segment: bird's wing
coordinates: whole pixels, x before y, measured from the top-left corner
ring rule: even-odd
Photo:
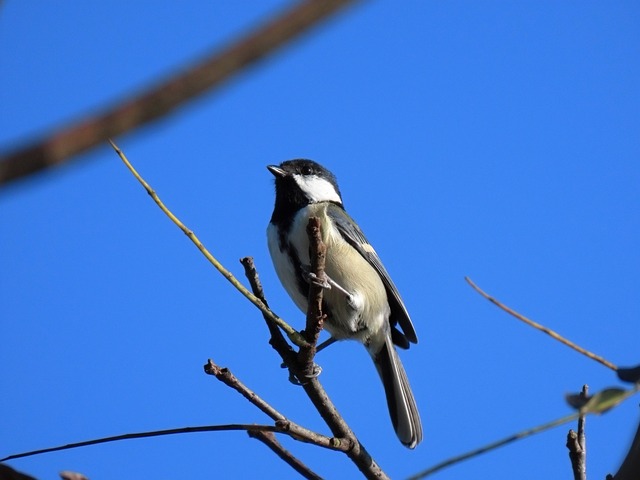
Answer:
[[[405,335],[392,328],[392,338],[399,347],[408,348],[409,343],[417,343],[417,336],[409,315],[397,289],[374,249],[369,243],[361,230],[358,226],[342,207],[330,203],[326,212],[333,221],[344,239],[358,251],[379,274],[386,289],[391,310],[391,326],[399,325]]]

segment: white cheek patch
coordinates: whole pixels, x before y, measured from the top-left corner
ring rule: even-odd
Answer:
[[[340,203],[342,203],[341,199],[334,186],[328,181],[322,178],[315,176],[305,176],[294,174],[293,177],[300,188],[312,203],[330,201]]]

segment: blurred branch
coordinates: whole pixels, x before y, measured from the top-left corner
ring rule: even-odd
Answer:
[[[109,140],[111,145],[130,171],[141,184],[159,207],[171,220],[177,226],[182,230],[216,269],[243,295],[275,323],[287,333],[292,342],[298,345],[305,345],[306,341],[299,333],[273,312],[259,299],[245,288],[242,283],[238,281],[232,273],[228,270],[209,252],[196,235],[181,222],[164,204],[156,193],[151,187],[140,175],[113,141]]]
[[[480,289],[469,277],[465,277],[465,279],[470,286],[485,298],[509,314],[529,325],[547,334],[553,338],[575,350],[593,360],[594,360],[611,369],[617,371],[617,366],[602,357],[599,356],[592,353],[572,342],[550,329],[542,325],[527,318],[503,304]]]
[[[633,367],[619,367],[617,371],[618,378],[623,381],[631,383],[636,383],[640,382],[640,365],[637,365]]]
[[[8,465],[0,464],[0,479],[5,480],[36,480],[36,478],[29,475],[25,474],[10,467]]]
[[[577,433],[571,429],[568,433],[566,446],[569,450],[569,455],[574,476],[574,480],[586,480],[586,447],[585,424],[585,413],[581,412],[578,418],[578,429]],[[587,401],[588,395],[588,386],[584,385],[580,395],[583,401]]]
[[[275,19],[258,28],[247,36],[182,73],[132,99],[127,100],[100,114],[87,117],[24,148],[0,154],[0,186],[43,170],[63,163],[112,137],[117,136],[163,117],[194,98],[218,86],[250,64],[254,63],[295,37],[330,14],[349,3],[350,0],[326,0],[320,1],[308,0],[295,5]]]
[[[278,441],[274,434],[270,432],[258,431],[249,431],[248,433],[251,438],[257,439],[263,443],[279,457],[288,464],[303,477],[310,480],[322,480],[322,477],[319,476],[282,446]]]
[[[61,472],[60,471],[59,475],[62,480],[90,480],[86,476],[80,473],[66,470]]]

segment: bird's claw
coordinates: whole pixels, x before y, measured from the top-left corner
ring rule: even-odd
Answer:
[[[304,377],[310,379],[318,377],[322,371],[322,368],[318,365],[314,363],[312,366],[312,371],[304,375]],[[301,381],[292,373],[289,374],[289,380],[292,384],[300,386],[306,383]]]
[[[332,287],[329,277],[324,272],[320,277],[313,272],[306,272],[306,280],[310,283],[312,283],[322,288],[327,289],[331,289]]]

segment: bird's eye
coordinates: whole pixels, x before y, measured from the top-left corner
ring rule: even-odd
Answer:
[[[312,168],[309,166],[303,166],[301,170],[301,173],[304,175],[311,175],[313,172]]]

